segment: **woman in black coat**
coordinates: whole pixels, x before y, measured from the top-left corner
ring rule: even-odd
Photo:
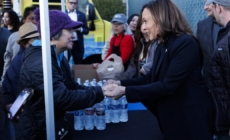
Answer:
[[[175,140],[211,140],[213,136],[213,101],[210,94],[207,92],[206,87],[201,75],[201,54],[199,46],[187,22],[174,3],[170,0],[154,0],[143,6],[142,14],[142,25],[152,41],[156,40],[160,42],[156,50],[153,63],[152,70],[145,76],[136,79],[117,81],[109,80],[104,88],[106,95],[117,99],[124,95],[126,95],[128,101],[131,102],[145,101],[147,107],[158,119],[162,131],[166,139]]]

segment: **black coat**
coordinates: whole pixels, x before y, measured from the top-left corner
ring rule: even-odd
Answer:
[[[83,58],[85,50],[84,45],[84,36],[82,35],[86,35],[90,32],[89,31],[87,23],[86,16],[83,12],[76,10],[77,18],[77,20],[83,23],[82,28],[81,26],[82,30],[82,33],[81,31],[77,31],[77,33],[78,41],[74,41],[73,47],[72,48],[71,53],[73,57],[74,64],[82,64],[83,62]],[[70,55],[69,56],[70,58]]]
[[[215,49],[210,62],[209,66],[208,81],[207,83],[213,97],[215,105],[216,105],[216,121],[215,119],[216,130],[219,132],[224,132],[228,133],[230,126],[230,76],[230,72],[229,74],[230,68],[230,59],[229,55],[230,47],[230,20],[227,25],[219,31],[218,36],[217,44],[217,48]]]
[[[199,22],[198,21],[197,28],[197,39],[199,40],[199,44],[201,48],[203,55],[203,75],[205,80],[207,81],[207,78],[209,66],[214,49],[213,38],[213,34],[214,18],[212,17],[208,17],[203,20]]]
[[[34,94],[30,100],[30,101],[25,104],[24,110],[20,116],[20,124],[16,126],[17,132],[17,139],[31,139],[36,138],[36,133],[44,133],[46,125],[45,118],[44,90],[44,84],[43,77],[42,56],[41,47],[30,46],[26,49],[20,74],[20,79],[19,84],[21,90],[27,87],[34,88]],[[75,81],[72,75],[68,61],[64,56],[60,63],[60,67],[59,67],[54,47],[51,47],[51,52],[52,72],[53,90],[55,123],[56,122],[61,119],[63,119],[66,111],[71,111],[75,110],[82,109],[92,106],[96,103],[102,101],[104,97],[102,92],[101,87],[87,87],[79,85]]]
[[[164,134],[166,139],[175,140],[212,140],[213,124],[213,111],[214,105],[210,94],[207,92],[206,87],[201,75],[201,52],[195,39],[188,35],[182,35],[180,36],[171,36],[167,42],[164,45],[160,44],[156,50],[152,70],[145,76],[138,78],[129,80],[121,81],[121,85],[126,86],[126,95],[129,102],[145,101],[147,108],[151,110],[158,119],[160,127]]]

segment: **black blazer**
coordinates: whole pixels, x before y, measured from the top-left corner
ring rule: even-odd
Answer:
[[[78,21],[82,22],[83,23],[82,27],[83,31],[82,32],[78,31],[77,33],[78,37],[78,41],[80,45],[84,48],[84,42],[83,35],[87,35],[89,32],[88,26],[87,23],[86,16],[83,12],[77,11],[76,10],[77,14],[78,18],[77,16]]]
[[[212,140],[212,115],[213,103],[210,94],[207,92],[206,87],[201,75],[201,52],[195,39],[188,35],[183,35],[179,36],[171,36],[165,45],[160,44],[156,50],[152,70],[145,76],[134,79],[121,81],[121,85],[126,86],[126,97],[129,102],[148,101],[149,103],[147,107],[158,118],[160,127],[164,134],[166,139],[179,140],[183,140],[187,139],[192,140]]]
[[[203,56],[203,74],[205,79],[207,79],[207,76],[209,64],[211,60],[212,55],[214,50],[213,37],[213,30],[214,18],[212,17],[208,17],[203,20],[199,22],[198,21],[197,28],[197,39],[199,40],[199,44],[202,50]]]
[[[77,18],[77,20],[83,23],[82,27],[83,31],[81,32],[79,31],[77,32],[79,45],[82,45],[79,47],[83,47],[84,49],[84,44],[83,35],[87,35],[89,32],[89,31],[87,23],[86,16],[83,12],[76,10]],[[65,12],[68,13],[68,11]]]

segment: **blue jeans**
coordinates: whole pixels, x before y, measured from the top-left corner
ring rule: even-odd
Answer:
[[[213,140],[230,140],[230,135],[229,137],[228,132],[225,133],[215,134]]]

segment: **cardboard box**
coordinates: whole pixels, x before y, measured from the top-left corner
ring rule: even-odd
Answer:
[[[98,82],[99,80],[95,67],[94,69],[92,65],[74,65],[72,66],[73,74],[76,81],[77,78],[81,78],[81,82],[85,82],[85,80],[89,80],[91,81],[92,79],[96,79]]]

